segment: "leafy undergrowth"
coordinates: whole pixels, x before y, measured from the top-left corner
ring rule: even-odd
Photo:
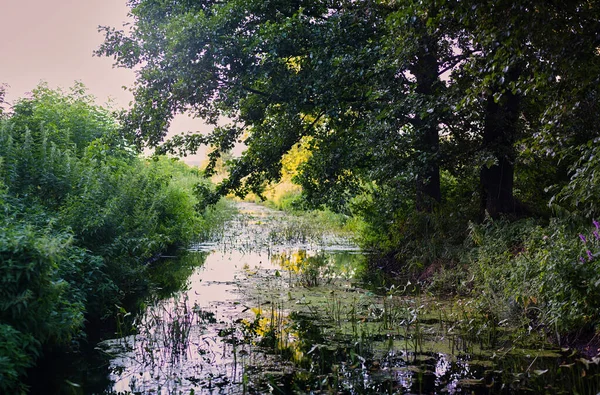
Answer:
[[[474,288],[482,307],[498,320],[507,319],[543,331],[554,338],[556,342],[563,344],[568,333],[572,339],[600,331],[600,250],[599,223],[595,221],[587,227],[570,226],[566,223],[556,220],[545,226],[539,226],[529,219],[512,223],[490,222],[471,228],[470,270],[474,279]]]
[[[491,325],[501,322],[511,326],[515,332],[542,333],[546,338],[559,345],[579,348],[585,355],[594,356],[599,353],[600,323],[600,223],[591,220],[588,226],[555,219],[545,224],[529,219],[515,221],[487,219],[482,225],[470,224],[468,236],[455,259],[436,266],[432,264],[426,268],[432,272],[420,282],[428,292],[437,295],[460,295],[473,297],[479,309],[484,312]]]

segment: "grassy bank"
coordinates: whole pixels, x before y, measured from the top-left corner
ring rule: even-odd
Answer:
[[[375,251],[368,273],[370,280],[383,281],[375,273],[385,273],[389,281],[411,282],[427,293],[440,297],[459,296],[472,298],[490,326],[507,325],[518,331],[540,334],[560,346],[576,346],[588,355],[596,355],[598,351],[598,337],[600,333],[600,257],[599,223],[595,221],[576,221],[572,219],[521,219],[487,220],[478,223],[442,212],[432,213],[416,213],[394,224],[394,228],[385,235],[377,232],[366,223],[358,237],[362,246]]]

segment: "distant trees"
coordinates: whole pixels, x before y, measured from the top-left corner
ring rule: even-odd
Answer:
[[[4,107],[5,103],[6,85],[0,83],[0,117],[2,117],[5,112],[6,111]]]

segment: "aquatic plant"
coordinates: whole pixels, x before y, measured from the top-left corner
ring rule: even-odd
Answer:
[[[219,301],[212,312],[228,313],[211,322],[201,321],[191,325],[189,347],[195,351],[187,355],[189,360],[176,362],[185,366],[181,371],[190,372],[189,377],[181,381],[176,370],[162,369],[160,381],[156,375],[143,386],[139,378],[137,388],[166,388],[166,378],[170,376],[171,388],[179,391],[206,390],[254,393],[276,392],[291,393],[358,393],[362,394],[419,392],[517,391],[526,388],[561,390],[560,372],[573,376],[569,383],[581,392],[594,387],[598,372],[594,360],[587,364],[576,362],[579,356],[553,349],[543,336],[535,336],[535,328],[514,328],[514,322],[525,323],[530,321],[511,320],[482,307],[481,300],[461,297],[437,299],[415,283],[381,285],[368,290],[357,280],[348,276],[350,263],[341,263],[350,258],[360,265],[362,260],[357,255],[309,251],[302,245],[298,248],[262,243],[270,221],[282,221],[275,215],[251,215],[246,213],[234,226],[227,226],[226,249],[236,249],[235,253],[213,246],[218,252],[217,266],[243,261],[229,279],[221,278],[221,285],[230,284],[236,301]],[[520,240],[529,234],[527,227],[515,229],[509,240]],[[306,276],[301,270],[314,264],[315,271]],[[246,238],[260,236],[257,246]],[[518,308],[515,313],[516,317],[528,318]],[[559,367],[563,360],[575,368]],[[251,235],[238,228],[240,222]],[[155,352],[156,362],[161,357]]]

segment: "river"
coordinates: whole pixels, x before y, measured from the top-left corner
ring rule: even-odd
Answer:
[[[367,257],[347,238],[335,234],[315,222],[291,216],[252,203],[237,203],[239,212],[212,241],[193,245],[183,257],[171,258],[169,274],[185,276],[181,289],[158,289],[144,302],[142,312],[133,317],[122,310],[117,337],[100,343],[97,348],[107,361],[109,378],[105,393],[216,394],[309,393],[313,394],[496,393],[570,393],[595,394],[600,391],[597,360],[585,360],[569,350],[556,349],[522,327],[522,333],[500,323],[491,326],[478,312],[470,299],[436,299],[409,283],[382,287],[362,281]]]

